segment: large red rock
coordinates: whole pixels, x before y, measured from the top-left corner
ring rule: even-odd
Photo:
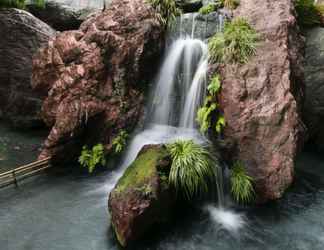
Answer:
[[[225,136],[236,145],[235,157],[244,162],[249,174],[254,178],[259,202],[279,198],[293,181],[295,158],[299,148],[302,144],[303,128],[300,115],[303,93],[303,78],[302,61],[303,41],[299,35],[292,0],[241,0],[238,9],[234,12],[234,16],[245,17],[250,23],[261,35],[262,39],[258,46],[257,55],[251,58],[246,65],[227,65],[222,69],[223,81],[221,98],[227,124],[225,130]]]
[[[41,93],[48,93],[42,108],[42,116],[47,125],[52,128],[40,157],[52,156],[58,158],[62,157],[70,159],[79,154],[81,145],[102,142],[106,147],[108,152],[111,148],[112,141],[121,129],[130,130],[135,126],[142,113],[143,95],[143,90],[153,72],[153,67],[158,61],[158,57],[163,44],[163,29],[153,8],[148,5],[145,0],[114,0],[107,10],[89,19],[82,24],[79,30],[60,33],[56,38],[51,40],[46,48],[42,49],[33,60],[33,88]]]

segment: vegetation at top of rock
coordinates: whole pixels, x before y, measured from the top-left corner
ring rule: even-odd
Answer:
[[[1,0],[0,3],[0,8],[15,8],[24,9],[26,5],[26,0]],[[43,8],[45,5],[45,0],[30,0],[31,4],[35,5],[41,8]]]
[[[161,147],[161,148],[152,147],[140,152],[136,159],[127,169],[121,178],[118,182],[116,186],[116,193],[123,193],[123,192],[131,189],[137,191],[143,191],[143,193],[147,193],[150,188],[147,184],[153,176],[159,173],[156,168],[157,162],[167,156],[168,156],[168,152],[165,148]]]
[[[180,9],[176,6],[176,4],[175,0],[147,0],[156,10],[159,13],[160,17],[160,21],[167,27],[177,18],[175,17],[181,13]]]
[[[223,32],[216,33],[210,40],[208,45],[210,53],[210,58],[213,62],[236,63],[246,63],[250,57],[256,54],[256,50],[257,44],[259,37],[258,33],[254,30],[246,20],[242,18],[238,18],[226,23]]]
[[[217,96],[221,88],[221,84],[220,77],[217,73],[211,80],[211,81],[207,88],[208,92],[208,94],[206,98],[203,106],[198,109],[196,121],[197,121],[200,127],[200,132],[204,134],[212,127],[212,118],[213,114],[217,119],[216,120],[215,130],[217,134],[221,133],[223,128],[226,124],[224,116],[220,113],[218,109]]]
[[[240,3],[240,1],[238,0],[219,0],[219,1],[224,7],[229,9],[233,9],[237,8]]]
[[[297,13],[297,17],[299,25],[308,27],[317,26],[321,24],[321,16],[323,16],[324,12],[324,6],[322,5],[318,5],[314,4],[314,0],[296,0],[295,3],[295,8]]]
[[[125,148],[128,136],[127,132],[125,130],[121,130],[117,136],[113,139],[112,144],[114,152],[117,154],[121,153],[124,149]]]
[[[211,3],[209,4],[204,6],[199,9],[199,13],[203,15],[206,15],[211,13],[212,12],[216,11],[219,7],[220,6],[215,3]]]
[[[175,188],[177,195],[180,193],[186,200],[191,200],[195,197],[208,194],[214,187],[217,181],[216,169],[214,168],[218,167],[218,163],[213,161],[208,151],[201,145],[196,144],[191,140],[179,140],[166,146],[172,158],[172,163],[169,176],[169,184]]]
[[[86,167],[87,168],[89,173],[92,173],[97,166],[99,165],[104,166],[106,165],[106,161],[105,157],[104,148],[102,144],[96,144],[90,151],[87,146],[83,146],[80,157],[79,158],[79,163],[80,163],[82,167]]]
[[[243,163],[239,161],[235,162],[231,171],[230,179],[231,187],[231,193],[235,201],[239,203],[248,203],[252,201],[254,199],[255,193],[253,185],[253,179],[247,174],[245,169]]]

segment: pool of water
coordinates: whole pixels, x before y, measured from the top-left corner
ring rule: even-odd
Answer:
[[[47,135],[47,131],[43,130],[34,130],[27,133],[23,131],[19,131],[12,129],[7,125],[0,122],[0,173],[14,168],[20,165],[29,163],[37,159],[38,154],[42,144]]]
[[[27,180],[17,189],[13,187],[0,190],[0,250],[115,250],[119,249],[113,236],[107,209],[108,193],[110,186],[111,173],[107,171],[89,176],[75,167],[68,171],[59,173],[51,172]],[[255,250],[259,249],[266,250],[324,250],[324,158],[311,152],[304,152],[299,158],[297,166],[297,180],[295,184],[283,198],[277,202],[256,208],[231,208],[241,219],[242,226],[235,230],[229,231],[216,220],[214,216],[227,216],[208,212],[203,208],[192,209],[178,215],[176,221],[157,234],[150,235],[134,249],[189,250],[235,250],[242,249]],[[28,138],[0,128],[8,138],[7,145],[15,145],[19,142],[22,148],[28,145],[40,145],[34,137],[30,135],[33,139],[24,141],[23,138]],[[29,154],[29,146],[26,151],[22,151],[21,155]]]

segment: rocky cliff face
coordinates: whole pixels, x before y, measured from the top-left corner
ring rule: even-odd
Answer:
[[[158,61],[158,57],[163,45],[163,29],[157,18],[155,11],[143,0],[114,0],[107,10],[89,19],[82,24],[79,30],[63,32],[49,42],[48,46],[40,51],[34,59],[33,64],[33,88],[41,93],[49,93],[42,106],[42,116],[47,125],[53,127],[45,143],[45,147],[41,154],[40,158],[48,156],[70,158],[80,153],[81,144],[104,143],[108,152],[111,148],[112,141],[121,129],[130,130],[135,126],[142,113],[143,95],[143,90],[154,70],[154,66]],[[67,156],[64,152],[68,152]]]
[[[268,0],[241,0],[238,8],[234,13],[235,17],[245,17],[261,35],[262,39],[259,45],[257,54],[246,65],[227,65],[222,69],[223,85],[221,100],[227,124],[225,130],[225,137],[236,145],[235,156],[243,161],[249,173],[255,180],[259,201],[271,200],[281,197],[286,188],[290,185],[293,179],[295,158],[299,147],[302,143],[303,127],[300,116],[303,93],[302,53],[303,49],[303,42],[299,35],[294,13],[293,0],[280,0],[276,1]]]
[[[31,78],[32,70],[31,63],[33,55],[39,48],[47,43],[49,39],[55,35],[55,31],[47,25],[30,14],[22,10],[14,9],[8,9],[4,10],[0,10],[0,118],[10,121],[15,126],[24,128],[37,126],[41,123],[40,112],[41,108],[42,96],[33,92],[31,88]]]

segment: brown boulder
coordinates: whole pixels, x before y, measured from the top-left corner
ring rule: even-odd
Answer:
[[[52,129],[45,143],[45,147],[39,158],[49,156],[60,157],[71,159],[80,153],[81,145],[102,142],[106,147],[108,152],[111,148],[112,141],[121,129],[130,130],[135,126],[142,113],[143,95],[143,90],[153,72],[153,66],[158,62],[157,58],[162,49],[163,41],[163,28],[159,22],[155,11],[143,0],[114,0],[106,11],[90,18],[81,25],[80,30],[63,32],[49,42],[48,46],[40,51],[33,61],[33,87],[41,93],[49,93],[43,104],[42,115],[44,120]]]
[[[236,158],[243,161],[249,173],[255,181],[259,202],[280,198],[293,179],[295,158],[298,150],[302,144],[302,138],[304,130],[300,115],[303,93],[303,79],[302,60],[303,42],[299,34],[294,11],[293,0],[280,0],[276,1],[270,0],[241,0],[240,5],[234,13],[235,17],[239,16],[246,18],[250,23],[262,36],[256,55],[245,65],[227,65],[222,69],[223,81],[221,99],[227,124],[225,130],[225,137],[236,144]]]
[[[34,53],[42,46],[46,45],[49,39],[54,36],[56,32],[49,26],[26,11],[15,9],[4,9],[0,11],[0,118],[7,120],[16,127],[26,128],[38,126],[42,124],[40,115],[42,99],[42,96],[33,92],[31,86],[31,81],[32,69],[31,64]]]
[[[168,179],[170,169],[172,162],[170,157],[164,145],[146,145],[140,152],[135,160],[127,169],[109,196],[109,210],[111,214],[111,222],[119,242],[123,247],[128,246],[132,243],[145,235],[153,226],[163,222],[169,220],[175,205],[175,196],[169,186]]]

